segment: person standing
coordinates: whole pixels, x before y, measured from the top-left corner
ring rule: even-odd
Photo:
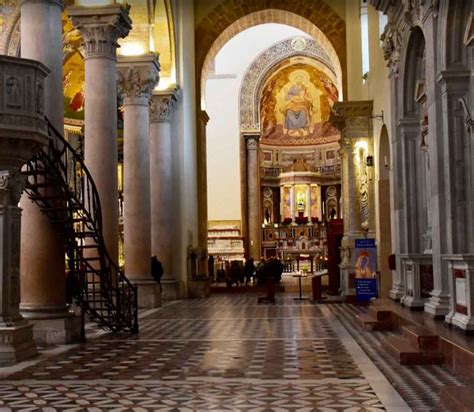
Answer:
[[[161,262],[158,260],[156,255],[151,256],[151,274],[153,278],[160,286],[161,288],[161,277],[163,276],[164,270]]]

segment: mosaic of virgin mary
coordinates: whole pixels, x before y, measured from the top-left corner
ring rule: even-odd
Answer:
[[[329,78],[322,72],[316,68],[305,64],[297,64],[285,67],[275,72],[268,80],[263,87],[260,99],[260,118],[262,133],[262,143],[270,145],[310,145],[336,142],[339,138],[339,132],[328,121],[331,107],[337,99],[337,90]]]
[[[285,118],[284,121],[283,133],[292,136],[305,136],[313,132],[312,122],[313,114],[313,104],[311,95],[303,82],[303,77],[300,75],[295,77],[294,83],[290,88],[286,94],[285,99],[287,103],[283,110]]]

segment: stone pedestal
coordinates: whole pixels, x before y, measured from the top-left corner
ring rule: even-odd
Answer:
[[[248,218],[248,246],[249,256],[253,258],[256,262],[260,260],[261,252],[261,232],[260,209],[260,195],[259,172],[259,143],[259,135],[245,135],[247,155],[247,194],[248,210],[247,214]]]
[[[401,297],[400,301],[403,305],[412,309],[418,309],[423,310],[426,302],[428,298],[422,296],[421,285],[421,266],[432,264],[431,255],[401,255],[401,275],[405,289],[404,295]]]
[[[85,163],[91,174],[97,188],[101,203],[104,240],[109,254],[114,262],[118,263],[118,222],[119,216],[118,203],[118,181],[117,116],[117,83],[116,56],[117,40],[127,36],[131,28],[131,22],[127,10],[118,4],[102,7],[74,7],[67,10],[74,26],[80,31],[84,42],[85,60],[85,120],[84,157]]]
[[[448,265],[448,275],[450,282],[450,312],[445,316],[445,321],[467,332],[474,332],[474,255],[458,255],[444,256],[443,259]]]
[[[149,138],[150,154],[150,185],[151,207],[151,254],[156,255],[163,265],[164,274],[161,280],[162,300],[174,300],[178,297],[177,284],[172,268],[172,243],[170,235],[172,228],[170,212],[172,208],[172,164],[171,119],[173,107],[177,100],[178,90],[154,91],[151,98],[150,119],[150,134]]]
[[[153,280],[135,280],[131,279],[132,282],[138,286],[138,307],[141,308],[148,308],[146,309],[161,307],[161,289],[160,285]]]
[[[20,173],[20,167],[48,142],[47,128],[44,116],[44,79],[48,72],[47,68],[38,62],[22,59],[0,56],[0,83],[3,89],[3,97],[0,101],[0,242],[1,246],[0,251],[0,366],[7,365],[36,355],[36,348],[33,338],[32,325],[22,318],[19,310],[20,300],[20,252],[21,210],[18,206],[21,194],[25,186],[25,179]]]
[[[154,53],[142,56],[120,56],[118,66],[118,72],[119,86],[124,98],[124,216],[124,238],[125,272],[128,278],[133,282],[139,285],[138,298],[140,307],[159,307],[161,301],[159,296],[160,288],[156,288],[148,283],[152,281],[151,272],[151,221],[150,198],[150,158],[149,135],[149,103],[152,91],[159,79],[159,63]]]

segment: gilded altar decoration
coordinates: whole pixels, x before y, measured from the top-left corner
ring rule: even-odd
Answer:
[[[269,78],[264,86],[260,103],[261,123],[263,135],[261,143],[271,145],[311,145],[336,142],[339,137],[339,131],[328,122],[332,105],[338,100],[338,90],[329,78],[323,72],[308,64],[295,64],[277,71],[273,76]]]

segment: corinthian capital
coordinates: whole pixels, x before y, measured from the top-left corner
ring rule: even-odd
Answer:
[[[133,26],[128,11],[119,5],[111,5],[100,7],[73,7],[68,9],[68,13],[74,26],[80,31],[84,42],[85,58],[96,57],[106,57],[116,59],[117,39],[126,37]]]
[[[117,65],[118,75],[118,84],[119,92],[125,99],[124,104],[138,102],[143,99],[147,105],[152,92],[159,81],[159,76],[160,66],[158,58],[155,54],[151,53],[140,56],[119,56]]]
[[[26,177],[21,175],[18,171],[2,170],[0,173],[0,206],[16,206],[20,199],[22,193],[25,187],[26,181]]]
[[[160,123],[169,122],[171,117],[172,111],[174,105],[177,101],[179,90],[175,89],[171,91],[158,91],[154,92],[151,99],[150,116],[150,121],[153,123]]]

